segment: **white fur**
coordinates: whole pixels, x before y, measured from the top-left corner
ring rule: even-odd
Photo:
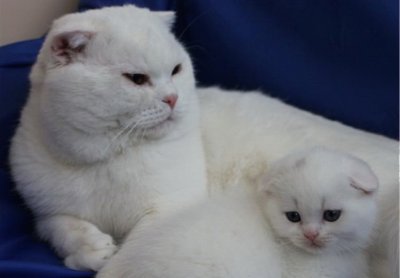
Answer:
[[[283,277],[314,278],[330,277],[343,278],[355,278],[370,277],[366,258],[364,250],[367,248],[376,217],[376,206],[375,193],[378,187],[378,181],[366,163],[356,158],[346,154],[324,148],[313,148],[313,149],[291,154],[283,158],[271,165],[260,187],[263,195],[264,212],[275,234],[280,239],[284,266]],[[342,213],[336,221],[326,221],[323,213],[328,210],[338,210]],[[299,222],[288,221],[285,212],[295,212],[299,214]],[[354,177],[363,181],[354,186]],[[306,238],[311,233],[316,235],[314,239]]]
[[[119,243],[136,223],[143,221],[150,222],[192,203],[206,196],[204,160],[198,125],[198,102],[195,94],[193,73],[190,58],[168,30],[174,14],[152,12],[132,6],[125,6],[89,11],[84,13],[68,15],[57,20],[49,33],[31,74],[32,89],[11,147],[11,165],[17,188],[37,218],[37,229],[41,237],[49,241],[70,268],[98,270],[116,250],[115,244]],[[149,76],[150,82],[142,86],[135,84],[126,77],[125,73],[143,73]],[[178,100],[173,110],[162,99],[171,94],[178,94]],[[181,71],[172,77],[172,71],[177,64],[181,64]]]
[[[195,204],[190,208],[153,225],[145,226],[136,226],[117,254],[113,257],[99,273],[97,278],[108,278],[119,277],[124,278],[143,277],[184,278],[188,277],[199,278],[221,278],[225,277],[236,278],[254,277],[273,278],[281,277],[281,272],[279,250],[271,235],[270,231],[252,190],[244,186],[239,186],[218,195],[207,201]]]
[[[200,96],[200,106],[202,110],[202,131],[206,154],[207,166],[210,181],[211,191],[218,187],[227,187],[244,177],[251,180],[260,177],[268,168],[268,164],[296,150],[318,145],[325,146],[357,156],[368,163],[380,181],[380,189],[378,193],[378,219],[393,219],[389,221],[378,221],[376,237],[372,239],[374,243],[371,254],[381,254],[380,250],[382,241],[386,242],[386,246],[391,246],[396,250],[391,253],[397,254],[398,246],[394,243],[397,236],[387,237],[387,234],[398,235],[398,197],[388,198],[388,196],[399,196],[398,165],[398,141],[355,129],[333,121],[320,117],[285,104],[275,99],[256,92],[249,92],[225,91],[218,88],[198,89]],[[391,259],[393,269],[398,269],[398,255]],[[393,273],[388,276],[380,272],[376,277],[397,277]],[[381,259],[385,261],[388,259],[385,254]]]
[[[382,217],[378,219],[378,227],[384,227],[380,231],[380,235],[376,239],[376,244],[370,249],[371,257],[371,268],[375,278],[384,277],[392,277],[396,278],[399,277],[399,208],[398,206],[399,196],[395,194],[390,194],[387,191],[385,196],[380,197],[385,200],[379,208]]]

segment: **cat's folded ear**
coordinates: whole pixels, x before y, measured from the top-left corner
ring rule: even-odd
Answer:
[[[357,158],[351,158],[348,166],[349,174],[350,186],[368,195],[373,193],[379,188],[379,183],[378,179],[370,167],[367,163]]]
[[[171,29],[175,22],[176,16],[175,17],[175,12],[171,11],[162,11],[160,12],[155,12],[157,16],[159,16],[164,23],[166,24],[169,29]]]
[[[75,60],[78,56],[83,54],[87,45],[94,35],[94,32],[86,31],[72,31],[68,32],[64,32],[54,36],[51,43],[51,50],[53,55],[57,62],[63,65],[69,64]]]

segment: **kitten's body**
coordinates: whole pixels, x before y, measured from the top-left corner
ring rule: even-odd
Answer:
[[[155,13],[130,6],[124,6],[68,15],[56,21],[45,42],[31,74],[32,87],[29,99],[22,113],[20,125],[12,142],[11,163],[18,190],[35,214],[39,235],[50,242],[70,268],[98,270],[116,250],[113,239],[120,242],[137,222],[150,222],[169,214],[205,197],[206,193],[203,153],[198,124],[198,105],[194,87],[194,81],[190,58],[168,30],[173,18],[173,14]]]
[[[279,240],[282,253],[283,278],[363,278],[370,277],[367,261],[366,250],[369,244],[376,216],[376,206],[375,193],[378,187],[378,180],[367,164],[356,158],[343,153],[323,148],[316,148],[289,155],[272,164],[262,183],[260,188],[264,193],[261,198],[263,204],[266,217],[275,235]]]
[[[202,110],[202,133],[205,146],[208,174],[210,180],[213,187],[228,187],[243,177],[251,180],[260,176],[268,167],[269,163],[294,151],[316,145],[322,145],[352,154],[366,161],[380,180],[380,189],[377,195],[379,216],[378,227],[371,253],[374,257],[372,263],[377,264],[388,259],[383,246],[390,246],[392,250],[389,254],[396,254],[396,258],[391,260],[391,269],[398,269],[398,253],[397,238],[399,226],[398,216],[399,212],[398,198],[388,198],[388,196],[399,196],[398,165],[398,142],[384,137],[352,128],[293,107],[267,96],[252,92],[225,91],[218,88],[199,89],[200,103]],[[380,273],[375,277],[397,277],[396,273]],[[384,255],[380,260],[375,259],[375,254]],[[386,222],[382,219],[392,219]]]
[[[360,254],[355,255],[353,254],[330,254],[321,256],[308,254],[293,248],[288,248],[282,247],[281,252],[284,259],[283,268],[285,272],[282,277],[285,278],[358,278],[363,278],[372,277],[368,275],[367,256]]]
[[[236,186],[221,194],[216,194],[213,198],[197,204],[154,225],[142,228],[140,224],[136,226],[121,248],[97,275],[98,278],[112,278],[116,277],[125,278],[143,277],[150,278],[206,278],[276,278],[281,277],[281,271],[279,249],[271,236],[271,232],[257,203],[255,192],[248,186]]]

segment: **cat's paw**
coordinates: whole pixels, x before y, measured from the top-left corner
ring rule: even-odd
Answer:
[[[100,234],[91,238],[80,248],[75,253],[71,254],[65,258],[64,263],[67,267],[77,270],[90,270],[97,271],[103,267],[108,260],[117,250],[117,246],[113,242],[112,238],[106,234]]]

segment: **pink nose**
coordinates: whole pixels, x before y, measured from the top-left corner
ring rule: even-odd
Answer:
[[[165,96],[162,101],[170,106],[171,109],[174,109],[175,106],[178,98],[178,95],[174,94],[170,94],[170,95]]]
[[[308,231],[304,232],[304,235],[308,240],[313,241],[319,236],[319,232],[314,230],[312,231]]]

